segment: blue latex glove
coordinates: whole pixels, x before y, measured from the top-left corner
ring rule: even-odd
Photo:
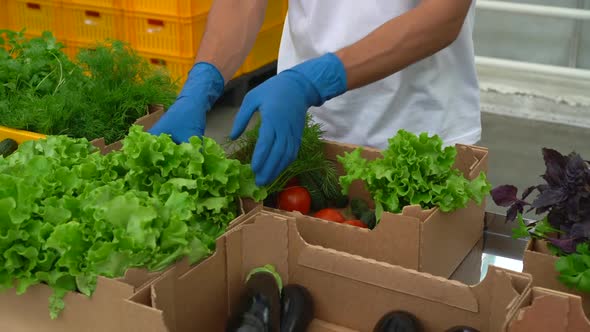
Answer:
[[[290,69],[282,72],[266,81],[248,93],[245,97],[242,105],[236,117],[230,138],[235,139],[241,135],[247,126],[254,112],[260,112],[261,122],[258,140],[253,154],[251,166],[256,176],[256,183],[260,186],[269,184],[291,163],[297,158],[301,142],[301,138],[305,123],[306,113],[311,106],[320,106],[328,100],[341,94],[346,91],[346,74],[344,66],[338,57],[331,53],[309,60]]]
[[[168,109],[162,117],[148,132],[155,135],[159,135],[163,133],[170,134],[174,142],[178,143],[187,142],[193,136],[203,136],[206,124],[206,114],[224,91],[224,79],[220,72],[212,65],[208,63],[200,62],[195,64],[189,73],[188,77],[181,91],[173,105]]]

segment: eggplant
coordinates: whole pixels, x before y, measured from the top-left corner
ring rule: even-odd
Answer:
[[[415,316],[410,313],[403,311],[393,311],[383,316],[374,328],[373,332],[423,332],[423,329],[418,320]]]
[[[302,286],[292,284],[284,287],[282,291],[281,310],[281,321],[280,332],[305,332],[313,319],[314,315],[314,307],[311,295],[307,289]]]
[[[464,326],[457,326],[447,330],[446,332],[479,332],[479,330],[470,327]]]
[[[282,282],[280,277],[272,265],[267,265],[254,269],[250,272],[246,279],[245,288],[241,295],[238,305],[235,311],[228,320],[226,328],[226,332],[279,332],[281,315],[281,294]]]

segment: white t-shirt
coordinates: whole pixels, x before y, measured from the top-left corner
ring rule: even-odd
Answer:
[[[309,109],[315,120],[324,126],[326,139],[383,149],[387,146],[387,140],[401,129],[416,133],[427,132],[431,135],[438,134],[448,146],[456,143],[473,144],[480,139],[481,133],[479,89],[474,60],[474,50],[472,37],[475,5],[474,1],[457,40],[446,48],[386,78],[358,89],[350,91],[327,102],[322,106]],[[361,39],[384,23],[410,10],[418,4],[420,0],[290,0],[288,16],[285,22],[278,60],[278,72],[287,69],[308,59],[339,50]]]

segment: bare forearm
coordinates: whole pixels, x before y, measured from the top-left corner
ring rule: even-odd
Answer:
[[[336,54],[342,61],[346,70],[348,89],[354,89],[387,77],[404,68],[439,51],[453,42],[458,36],[472,0],[424,0],[414,9],[402,15],[387,22],[358,42],[340,50]]]
[[[262,25],[268,0],[251,0],[247,1],[239,0],[215,0],[209,13],[207,26],[196,59],[197,63],[201,61],[210,63],[220,70],[224,78],[227,83],[234,75],[247,56],[253,45],[257,35]]]

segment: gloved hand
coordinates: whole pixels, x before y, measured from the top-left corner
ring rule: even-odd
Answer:
[[[174,142],[178,143],[187,142],[191,136],[197,136],[201,137],[204,133],[206,124],[206,114],[211,108],[218,98],[222,95],[224,88],[224,80],[219,70],[209,63],[200,62],[195,64],[189,73],[188,77],[181,91],[173,105],[166,111],[162,117],[148,132],[155,135],[163,133],[170,134]]]
[[[346,91],[346,74],[344,66],[338,57],[331,53],[306,61],[269,79],[248,93],[245,97],[242,105],[235,119],[230,138],[235,140],[242,134],[254,112],[260,112],[261,122],[258,140],[253,154],[251,166],[256,175],[256,183],[260,186],[268,184],[274,180],[285,168],[297,158],[305,123],[306,113],[311,106],[320,106],[328,100],[341,94]]]

